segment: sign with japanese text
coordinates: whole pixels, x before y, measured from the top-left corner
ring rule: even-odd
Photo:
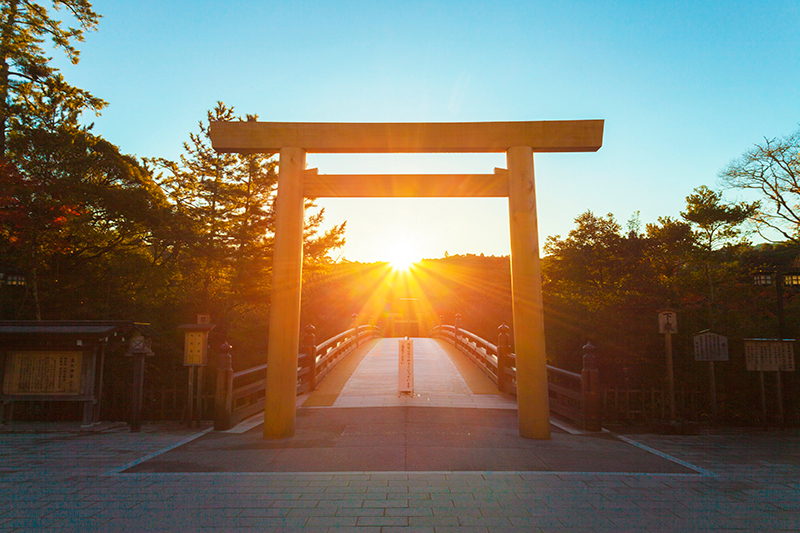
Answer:
[[[400,339],[399,342],[399,361],[398,384],[398,389],[401,394],[413,394],[414,377],[413,364],[413,340]]]
[[[693,337],[694,351],[695,361],[729,361],[728,341],[727,337],[710,332],[703,332]]]
[[[677,313],[672,310],[663,310],[658,313],[659,333],[664,334],[668,333],[673,334],[677,333]]]
[[[208,331],[185,331],[185,337],[184,366],[204,366],[207,362],[207,345]]]
[[[783,341],[776,339],[744,339],[744,347],[746,367],[748,371],[788,371],[790,372],[795,370],[794,356],[794,339],[784,339]]]
[[[79,395],[82,391],[82,368],[83,352],[74,352],[44,351],[40,352],[9,352],[6,362],[3,394],[58,395]]]

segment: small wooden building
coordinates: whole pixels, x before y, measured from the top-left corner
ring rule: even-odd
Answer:
[[[23,401],[63,401],[83,403],[82,427],[88,427],[99,421],[105,353],[109,342],[125,342],[135,334],[151,339],[153,333],[149,325],[130,321],[0,321],[0,418],[0,422],[13,416],[13,403]]]

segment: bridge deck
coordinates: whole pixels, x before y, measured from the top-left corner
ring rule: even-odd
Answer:
[[[515,398],[498,393],[495,385],[487,378],[464,356],[449,344],[429,338],[414,338],[414,394],[410,397],[398,395],[398,338],[379,339],[349,357],[353,360],[336,368],[304,402],[303,407],[332,407],[336,408],[357,407],[449,407],[495,409],[516,409]]]

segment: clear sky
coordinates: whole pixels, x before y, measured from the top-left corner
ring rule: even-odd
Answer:
[[[604,146],[595,154],[536,154],[535,161],[541,239],[554,234],[566,235],[581,212],[613,213],[622,224],[638,210],[643,224],[663,215],[678,216],[693,188],[704,184],[717,187],[717,174],[727,163],[764,138],[785,136],[800,128],[800,1],[643,1],[342,1],[96,0],[93,7],[103,16],[97,32],[87,34],[78,66],[70,66],[57,51],[53,59],[70,82],[111,103],[95,123],[95,131],[128,153],[143,157],[178,158],[184,142],[218,100],[265,121],[349,122],[431,122],[605,119]],[[321,199],[329,225],[348,220],[344,258],[361,261],[385,260],[396,243],[404,243],[419,257],[440,257],[446,252],[503,255],[509,252],[507,205],[505,199]],[[364,155],[309,155],[308,164],[323,173],[491,173],[494,167],[506,167],[504,154]]]

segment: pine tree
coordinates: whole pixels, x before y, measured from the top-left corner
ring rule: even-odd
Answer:
[[[58,93],[62,99],[60,112],[76,116],[85,110],[99,111],[107,104],[84,90],[70,86],[56,69],[49,65],[49,58],[41,46],[48,37],[55,48],[61,49],[75,65],[79,59],[79,51],[74,44],[83,41],[84,32],[95,28],[100,18],[87,0],[55,0],[50,3],[54,11],[64,8],[77,23],[78,27],[63,27],[61,21],[51,17],[46,7],[39,3],[27,0],[4,0],[0,9],[0,157],[5,157],[7,151],[6,138],[8,129],[26,126],[40,127],[47,122],[47,117],[41,115],[41,93]],[[51,118],[69,118],[63,116]]]

